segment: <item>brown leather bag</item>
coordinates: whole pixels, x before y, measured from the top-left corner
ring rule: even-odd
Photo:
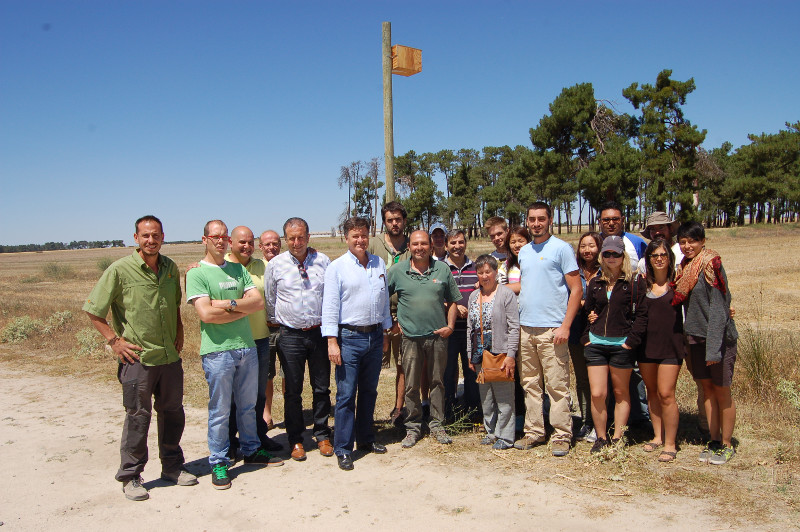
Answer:
[[[481,370],[477,377],[476,382],[483,384],[491,382],[514,382],[514,376],[508,377],[502,367],[507,355],[507,353],[493,354],[489,351],[484,349],[482,355]],[[483,326],[482,315],[483,317],[482,293],[479,293],[479,312],[480,328],[481,344],[484,345]]]

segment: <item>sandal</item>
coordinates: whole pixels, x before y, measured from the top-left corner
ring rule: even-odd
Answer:
[[[648,442],[644,444],[643,449],[646,452],[653,452],[662,447],[664,443],[660,443]]]
[[[662,451],[659,456],[658,459],[659,462],[666,463],[673,462],[676,458],[677,452],[667,451]]]

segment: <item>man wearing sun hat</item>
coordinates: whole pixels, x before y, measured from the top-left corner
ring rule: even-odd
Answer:
[[[664,239],[670,247],[675,257],[675,265],[679,265],[683,257],[680,247],[674,240],[679,224],[677,220],[671,220],[668,214],[662,211],[655,211],[647,217],[645,228],[641,232],[642,236],[649,240],[654,240],[660,238]],[[638,271],[643,274],[646,272],[645,258],[643,257],[639,260],[638,267]]]

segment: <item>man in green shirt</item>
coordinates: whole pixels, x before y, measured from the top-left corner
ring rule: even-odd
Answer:
[[[186,279],[187,301],[194,306],[200,319],[202,365],[209,388],[208,444],[210,453],[209,462],[212,467],[212,484],[215,489],[229,489],[231,485],[228,473],[230,442],[228,430],[232,396],[237,406],[237,424],[239,432],[239,444],[246,463],[282,465],[282,460],[274,457],[262,448],[257,432],[255,414],[258,380],[258,363],[257,352],[247,316],[264,308],[264,301],[246,269],[240,264],[225,261],[225,255],[230,239],[227,233],[227,226],[220,220],[212,220],[205,225],[203,238],[206,254],[199,266],[188,271]]]
[[[115,479],[123,483],[123,491],[128,499],[139,501],[149,499],[149,494],[140,477],[148,458],[147,438],[153,406],[158,415],[159,451],[162,467],[161,478],[186,486],[198,484],[196,477],[184,468],[184,457],[180,444],[185,422],[183,403],[183,371],[180,355],[183,345],[183,329],[180,313],[181,292],[178,269],[174,262],[160,253],[164,236],[161,221],[154,216],[148,215],[136,220],[134,238],[138,247],[131,255],[118,260],[105,270],[83,307],[95,328],[108,340],[108,344],[119,359],[118,377],[123,389],[123,402],[126,412],[120,449],[121,463]],[[106,319],[110,308],[112,316],[111,326]]]
[[[461,299],[459,288],[448,267],[444,262],[432,259],[430,238],[427,232],[419,230],[410,235],[409,244],[411,259],[399,262],[388,272],[388,286],[390,294],[398,294],[397,321],[393,328],[402,334],[402,364],[405,375],[405,400],[407,412],[406,423],[407,434],[402,443],[403,448],[412,447],[421,438],[422,416],[420,389],[424,363],[427,363],[427,375],[430,384],[431,434],[441,444],[453,443],[442,426],[444,418],[444,392],[443,377],[447,359],[447,339],[454,330],[457,311],[455,303]]]

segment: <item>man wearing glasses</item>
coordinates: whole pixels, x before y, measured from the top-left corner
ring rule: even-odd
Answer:
[[[554,429],[551,438],[551,451],[554,456],[568,455],[572,434],[572,421],[569,404],[569,355],[567,343],[571,324],[579,309],[582,291],[575,254],[571,245],[549,234],[553,211],[546,203],[536,202],[528,208],[525,220],[533,240],[519,251],[519,261],[521,274],[519,299],[521,332],[519,358],[521,383],[526,395],[525,436],[514,443],[516,449],[526,450],[545,442],[546,436],[543,415],[543,390],[550,398],[550,423]]]
[[[230,241],[226,224],[220,220],[211,220],[204,227],[203,242],[206,252],[198,267],[186,273],[187,301],[194,306],[200,319],[201,340],[200,355],[209,390],[208,442],[212,484],[215,489],[227,489],[232,487],[228,473],[230,444],[229,421],[232,396],[237,408],[237,425],[239,433],[239,444],[246,463],[281,465],[283,461],[270,455],[261,445],[257,430],[255,409],[258,391],[258,354],[247,316],[264,308],[263,299],[244,266],[224,259]]]
[[[265,277],[265,293],[268,322],[280,324],[279,349],[278,353],[284,375],[284,410],[286,427],[292,458],[297,461],[304,461],[306,457],[303,441],[305,427],[301,392],[307,363],[312,390],[313,431],[320,453],[324,456],[333,456],[333,447],[330,441],[331,432],[328,423],[331,408],[330,391],[330,361],[328,357],[327,341],[323,338],[320,330],[325,272],[331,261],[326,255],[308,247],[309,239],[309,228],[307,222],[301,218],[288,218],[283,227],[284,237],[288,250],[274,257],[267,265]]]
[[[617,202],[609,201],[602,205],[600,211],[600,219],[601,238],[604,239],[608,236],[620,236],[623,240],[625,246],[625,250],[629,257],[632,271],[637,271],[640,258],[644,257],[645,252],[647,245],[643,239],[634,234],[625,232],[625,219],[622,213],[622,208]]]

